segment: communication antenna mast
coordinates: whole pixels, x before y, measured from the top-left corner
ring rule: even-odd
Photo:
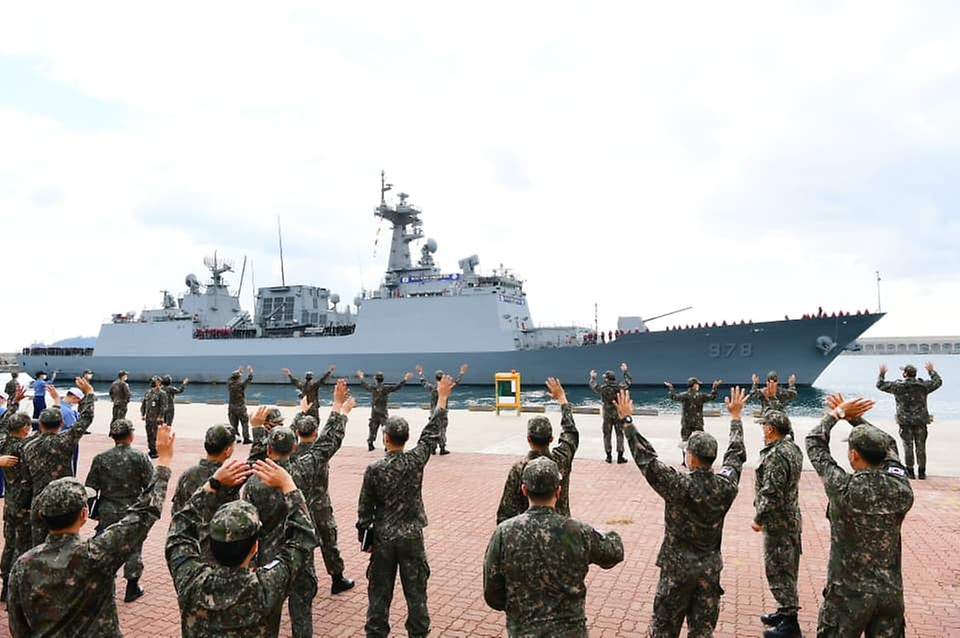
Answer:
[[[278,214],[278,232],[279,250],[281,270],[281,285],[285,287],[285,278],[284,265],[282,243],[282,235],[280,223],[280,217]]]
[[[876,271],[877,293],[877,312],[879,313],[882,311],[881,308],[880,283],[881,279],[879,272],[880,271]]]

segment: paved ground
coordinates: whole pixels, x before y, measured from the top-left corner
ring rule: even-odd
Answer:
[[[425,472],[424,499],[431,525],[424,531],[431,570],[429,601],[434,636],[505,636],[503,615],[487,608],[482,599],[482,557],[495,522],[495,513],[506,471],[515,456],[488,452],[433,457]],[[598,459],[596,425],[583,418],[585,453],[575,464],[571,488],[571,506],[575,516],[602,528],[614,528],[624,537],[626,561],[609,571],[592,568],[588,578],[587,616],[592,636],[643,636],[649,624],[658,572],[654,562],[662,535],[662,501],[650,490],[634,464],[608,465]],[[957,536],[960,531],[960,480],[936,476],[925,482],[913,482],[917,501],[904,526],[904,570],[908,636],[960,636],[960,561],[957,557]],[[355,510],[364,467],[375,455],[356,445],[362,443],[366,414],[363,410],[351,420],[347,444],[332,461],[331,492],[341,532],[341,548],[346,564],[346,576],[358,579],[356,589],[332,598],[323,575],[315,607],[316,636],[361,636],[366,607],[365,556],[358,551],[354,530]],[[761,536],[751,532],[753,472],[747,470],[741,484],[741,493],[727,518],[723,547],[725,562],[722,582],[725,592],[716,636],[761,636],[758,614],[776,607],[763,579]],[[179,636],[179,615],[171,580],[163,558],[163,544],[170,513],[166,511],[146,542],[144,554],[146,596],[132,604],[119,603],[122,631],[129,636]],[[801,619],[806,635],[814,636],[829,547],[829,526],[823,514],[827,504],[817,475],[806,471],[801,484],[801,505],[804,515],[804,552],[801,562]],[[202,442],[189,436],[199,430],[201,411],[178,409],[178,438],[174,477],[202,456]],[[84,438],[81,457],[82,476],[94,454],[111,444],[99,419],[94,433]],[[488,448],[487,433],[476,432],[481,445],[468,443],[465,429],[450,432],[453,449]],[[395,635],[403,635],[405,608],[399,584],[391,617]],[[725,420],[708,422],[708,429],[725,430]],[[0,636],[6,629],[5,613],[0,611]],[[286,611],[281,635],[290,635]],[[754,460],[758,449],[748,441],[749,456]],[[426,414],[413,412],[422,423]],[[121,593],[124,583],[120,577],[117,588]],[[664,455],[672,458],[675,447]]]

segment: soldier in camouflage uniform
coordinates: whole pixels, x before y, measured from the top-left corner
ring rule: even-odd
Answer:
[[[12,398],[16,396],[17,390],[19,386],[18,377],[18,371],[13,371],[10,378],[5,385],[4,393],[8,395],[8,398],[12,400]]]
[[[746,459],[741,416],[747,393],[736,386],[725,402],[731,416],[729,442],[720,471],[714,474],[712,468],[718,449],[716,439],[707,432],[694,432],[687,441],[686,462],[691,471],[682,473],[658,460],[654,447],[633,427],[632,416],[633,405],[626,390],[618,396],[617,406],[634,459],[649,484],[664,500],[664,537],[656,562],[661,570],[655,597],[650,637],[677,637],[685,617],[690,636],[711,636],[718,619],[720,598],[723,593],[720,583],[722,566],[721,545],[724,519],[737,494],[742,466]]]
[[[485,602],[493,609],[505,611],[509,636],[543,636],[588,637],[584,607],[586,595],[585,578],[591,563],[608,570],[623,560],[624,550],[622,541],[616,532],[602,533],[591,526],[558,513],[554,508],[561,489],[561,472],[556,463],[545,456],[529,461],[523,471],[522,490],[529,500],[529,508],[522,514],[498,525],[486,549],[483,578]]]
[[[354,581],[343,576],[344,565],[338,545],[338,532],[329,492],[329,457],[340,448],[331,448],[320,468],[320,472],[308,496],[308,506],[315,526],[315,530],[325,568],[332,580],[331,594],[335,595],[351,589],[354,585]],[[317,423],[313,416],[303,413],[294,420],[292,428],[298,437],[298,444],[292,455],[294,459],[309,453],[318,438]]]
[[[423,471],[438,440],[442,421],[447,420],[447,400],[453,387],[453,379],[446,375],[438,384],[439,400],[415,447],[409,451],[403,451],[409,436],[409,424],[401,417],[390,417],[384,425],[383,439],[386,455],[366,468],[359,498],[357,529],[362,543],[365,533],[373,537],[370,560],[367,571],[368,589],[368,606],[365,628],[367,638],[386,637],[390,634],[389,615],[398,568],[408,611],[405,627],[409,637],[427,636],[431,628],[427,603],[427,581],[430,572],[423,542],[423,529],[428,523],[422,500]]]
[[[801,549],[801,514],[798,502],[800,477],[803,464],[803,454],[793,440],[792,426],[786,414],[776,410],[767,410],[760,419],[765,446],[760,453],[760,460],[756,470],[754,505],[756,512],[752,526],[753,531],[763,532],[764,548],[764,565],[769,588],[778,604],[777,612],[761,615],[761,622],[774,628],[765,631],[764,638],[792,638],[802,636],[797,618],[799,607],[797,582]]]
[[[624,438],[622,425],[617,413],[614,403],[620,391],[628,389],[632,382],[632,377],[628,371],[626,363],[621,363],[621,370],[623,377],[623,383],[618,383],[613,371],[609,370],[604,373],[604,381],[601,386],[596,383],[596,370],[590,370],[589,387],[602,398],[603,438],[607,464],[612,462],[612,453],[611,432],[616,431],[618,463],[628,462],[624,456]]]
[[[371,384],[365,380],[363,372],[358,370],[357,373],[361,386],[372,394],[372,405],[367,443],[369,452],[375,449],[374,443],[379,427],[383,425],[388,418],[387,398],[389,394],[402,388],[413,375],[408,372],[398,384],[385,384],[383,372],[375,372],[375,384]]]
[[[249,418],[247,413],[245,392],[247,385],[253,381],[253,367],[248,365],[247,370],[248,374],[245,380],[240,379],[242,375],[240,368],[231,373],[228,382],[228,419],[237,437],[237,442],[240,442],[240,430],[238,426],[242,426],[243,444],[251,444],[249,428]]]
[[[557,512],[564,516],[570,516],[569,495],[569,482],[573,461],[579,445],[579,433],[575,424],[571,407],[568,402],[564,390],[558,380],[551,378],[547,382],[547,386],[553,398],[559,402],[561,409],[561,423],[562,431],[558,444],[551,451],[548,446],[553,440],[552,426],[548,418],[541,416],[536,416],[528,420],[528,434],[527,439],[530,449],[527,457],[517,462],[511,467],[506,480],[497,514],[497,524],[525,512],[528,506],[528,500],[522,492],[522,477],[525,466],[534,459],[544,456],[554,461],[560,469],[562,478],[560,495],[555,506]]]
[[[788,388],[783,388],[778,385],[778,373],[774,371],[769,371],[766,378],[766,384],[763,388],[759,388],[759,375],[752,374],[752,384],[748,399],[761,402],[761,413],[769,409],[786,412],[786,403],[797,398],[795,383],[795,375],[791,374],[788,380]]]
[[[27,413],[19,413],[17,399],[0,418],[0,462],[6,482],[6,491],[3,503],[3,551],[0,560],[0,575],[2,575],[2,591],[0,591],[0,602],[7,601],[8,579],[11,568],[18,557],[32,546],[30,519],[31,491],[29,478],[25,464],[18,462],[22,455],[22,448],[26,438],[30,432],[30,419]]]
[[[180,387],[172,385],[172,376],[168,374],[162,377],[161,384],[161,388],[167,395],[168,400],[166,409],[164,413],[163,422],[172,426],[175,415],[175,395],[182,393],[189,382],[189,378],[184,378]]]
[[[326,373],[319,379],[314,379],[314,373],[311,371],[306,372],[304,376],[304,381],[302,382],[293,375],[289,368],[283,368],[282,371],[288,378],[291,384],[296,387],[307,402],[307,413],[319,421],[319,400],[318,395],[320,387],[325,384],[332,375],[335,369],[335,365],[331,365]]]
[[[431,413],[435,408],[438,400],[438,393],[436,387],[436,383],[432,383],[424,378],[422,366],[418,365],[415,368],[418,374],[421,385],[431,393],[430,406]],[[439,453],[446,456],[449,452],[446,447],[447,441],[447,437],[446,433],[448,424],[445,423],[442,427],[440,434],[439,447]],[[468,368],[468,364],[463,364],[460,369],[459,373],[454,379],[454,386],[459,384]],[[446,375],[442,370],[435,371],[435,379],[437,383]],[[437,453],[436,448],[431,453]]]
[[[55,479],[72,476],[72,460],[74,448],[92,423],[94,418],[94,406],[96,397],[90,384],[84,379],[76,377],[76,386],[86,394],[79,405],[79,418],[71,428],[61,431],[62,417],[58,408],[47,408],[40,413],[40,433],[28,439],[23,445],[21,459],[29,478],[32,497],[31,509],[32,545],[39,545],[46,538],[47,530],[37,513],[37,498],[49,482]]]
[[[886,365],[881,365],[876,387],[880,390],[894,395],[896,402],[896,420],[899,427],[899,433],[904,445],[904,458],[907,474],[912,479],[916,477],[922,480],[926,478],[926,443],[930,418],[927,407],[927,395],[942,386],[942,379],[935,370],[932,362],[926,362],[925,367],[930,375],[930,380],[918,379],[916,367],[908,364],[902,368],[903,380],[885,381]],[[914,448],[916,448],[917,474],[914,473]]]
[[[127,410],[131,398],[131,394],[127,380],[127,371],[121,370],[118,374],[118,378],[112,383],[109,389],[109,396],[113,404],[113,409],[111,421],[126,418]]]
[[[903,636],[905,627],[901,545],[901,525],[914,500],[908,476],[897,455],[895,441],[884,432],[859,419],[873,406],[873,401],[865,399],[844,400],[837,394],[825,400],[830,411],[806,438],[807,455],[823,481],[828,500],[828,514],[831,530],[831,543],[823,605],[820,610],[817,636]],[[841,419],[863,423],[852,428],[848,440],[848,460],[855,473],[849,475],[830,454],[830,438],[832,427]]]
[[[9,625],[13,638],[40,636],[121,636],[113,592],[117,570],[143,542],[153,524],[160,518],[174,453],[173,437],[167,427],[162,427],[158,434],[157,448],[160,453],[153,481],[121,520],[92,538],[80,538],[79,531],[86,521],[88,490],[73,478],[61,478],[50,483],[38,498],[38,508],[51,532],[45,542],[22,555],[11,572],[9,598]]]
[[[718,388],[722,381],[716,379],[712,385],[711,392],[707,394],[699,392],[700,382],[696,377],[690,377],[687,382],[688,388],[685,392],[677,394],[671,382],[664,382],[668,390],[668,394],[671,401],[682,403],[681,428],[681,441],[686,442],[693,431],[704,431],[703,406],[705,402],[716,400],[718,395]]]
[[[164,415],[166,414],[171,397],[161,389],[161,378],[155,375],[151,380],[151,386],[141,401],[141,418],[144,422],[148,446],[148,454],[150,458],[157,458],[156,441],[156,435],[158,426],[163,423]]]
[[[269,460],[256,462],[252,471],[265,486],[283,494],[285,518],[281,535],[284,541],[276,559],[252,570],[251,562],[256,552],[260,521],[256,508],[247,501],[233,501],[220,506],[209,520],[209,543],[216,562],[212,564],[205,561],[198,547],[206,511],[212,511],[218,501],[216,493],[221,488],[239,486],[250,472],[247,463],[230,458],[190,498],[184,508],[173,517],[166,541],[166,559],[173,579],[181,614],[181,632],[185,638],[212,638],[224,635],[278,637],[281,606],[293,584],[295,575],[305,563],[315,544],[312,526],[303,495],[288,472]]]
[[[116,442],[114,447],[95,456],[85,482],[86,486],[99,493],[99,508],[97,534],[102,533],[111,525],[123,519],[129,507],[134,504],[153,479],[154,470],[149,458],[141,450],[131,447],[134,436],[134,425],[127,418],[111,422],[108,435]],[[124,577],[127,581],[124,602],[131,602],[144,594],[143,588],[138,583],[143,571],[141,548],[137,546],[124,565]]]

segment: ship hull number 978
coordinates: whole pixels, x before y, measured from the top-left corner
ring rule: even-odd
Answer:
[[[712,343],[708,344],[708,356],[712,358],[752,357],[753,347],[751,342],[743,342],[741,343]]]

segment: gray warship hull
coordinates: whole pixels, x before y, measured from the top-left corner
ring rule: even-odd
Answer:
[[[189,378],[194,382],[221,383],[239,366],[254,366],[256,383],[288,383],[280,369],[321,371],[334,364],[337,376],[355,379],[355,371],[383,371],[388,381],[394,381],[421,364],[428,376],[435,370],[457,371],[463,362],[470,365],[463,384],[492,385],[495,373],[519,371],[524,384],[540,384],[549,376],[557,377],[566,385],[587,385],[589,371],[619,370],[620,362],[627,363],[636,385],[662,385],[665,380],[680,384],[693,375],[707,383],[720,378],[725,385],[750,383],[752,374],[764,375],[768,370],[778,370],[782,377],[795,373],[798,385],[812,385],[824,369],[850,344],[884,315],[868,314],[624,334],[611,342],[583,345],[494,350],[470,348],[447,351],[432,350],[428,344],[462,340],[463,325],[421,321],[418,333],[401,328],[391,333],[393,349],[359,347],[365,341],[363,331],[343,337],[300,337],[233,339],[194,339],[189,322],[149,323],[110,327],[127,332],[120,344],[106,336],[113,347],[96,347],[92,355],[23,354],[17,357],[22,368],[31,373],[40,370],[74,376],[89,367],[99,379],[113,378],[120,369],[128,371],[130,380],[145,381],[157,373]]]

